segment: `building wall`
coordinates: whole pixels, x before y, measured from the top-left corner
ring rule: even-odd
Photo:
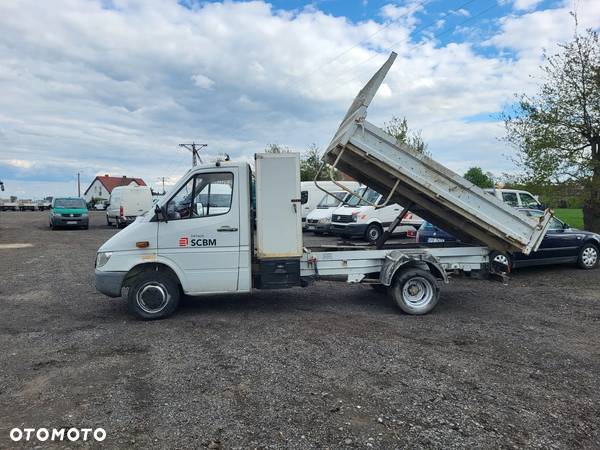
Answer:
[[[91,186],[91,187],[84,196],[85,202],[90,202],[94,198],[100,198],[106,200],[109,198],[110,194],[102,184],[99,180],[96,179]]]

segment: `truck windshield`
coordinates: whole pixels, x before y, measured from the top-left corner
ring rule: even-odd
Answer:
[[[373,204],[378,200],[379,194],[375,191],[369,188],[362,188],[356,192],[357,194],[366,199],[368,203],[360,199],[356,195],[346,201],[348,205],[354,207],[363,206]]]
[[[341,201],[346,194],[347,193],[339,191],[337,192],[332,192],[333,196],[326,194],[321,200],[317,206],[317,208],[331,208],[336,207],[340,205]]]
[[[81,209],[86,208],[86,205],[83,199],[56,199],[54,205],[55,208],[66,208]]]

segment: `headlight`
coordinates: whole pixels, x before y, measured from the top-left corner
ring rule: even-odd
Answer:
[[[88,216],[88,212],[84,212],[83,214],[82,212],[82,217],[87,217]]]
[[[330,223],[330,218],[321,218],[319,221],[320,224],[326,224]]]
[[[99,268],[105,265],[109,260],[113,253],[109,252],[99,252],[98,254],[97,252],[96,263],[96,267]]]
[[[352,220],[353,222],[357,222],[358,219],[357,214],[358,213],[353,213],[352,216]]]

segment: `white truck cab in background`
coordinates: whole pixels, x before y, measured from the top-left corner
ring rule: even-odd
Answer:
[[[522,190],[499,188],[489,188],[484,190],[509,205],[515,207],[537,209],[543,211],[545,208],[539,200],[539,198],[526,191]]]
[[[400,215],[403,209],[399,204],[393,204],[377,208],[368,204],[382,204],[385,200],[382,195],[369,188],[363,188],[357,192],[366,202],[355,196],[348,200],[346,205],[342,205],[332,212],[330,232],[336,235],[348,238],[353,237],[360,237],[371,243],[375,243],[396,217]],[[395,233],[404,233],[416,231],[423,222],[421,218],[409,212],[396,229]]]
[[[331,217],[334,210],[341,206],[343,201],[348,201],[353,195],[345,191],[331,191],[333,195],[325,194],[314,209],[306,216],[306,230],[314,232],[316,234],[328,233],[330,231],[331,221]]]
[[[318,181],[319,188],[316,186],[314,181],[303,181],[301,184],[301,189],[302,195],[307,196],[307,202],[302,205],[302,214],[301,218],[302,222],[302,228],[305,229],[307,228],[306,218],[309,213],[315,209],[325,194],[322,190],[323,189],[327,190],[328,192],[339,191],[340,187],[331,181]],[[338,183],[351,191],[357,190],[360,186],[358,182],[352,181],[338,181]]]
[[[119,186],[114,188],[109,198],[106,209],[106,215],[107,225],[114,225],[121,227],[131,223],[137,218],[153,207],[152,193],[150,187],[146,186]]]

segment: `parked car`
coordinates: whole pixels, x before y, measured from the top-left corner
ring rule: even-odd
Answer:
[[[324,192],[315,185],[314,181],[303,181],[301,184],[301,195],[308,199],[306,202],[301,205],[301,214],[302,228],[306,231],[307,224],[306,219],[308,214],[315,209],[317,205],[323,197]],[[340,187],[331,181],[319,181],[319,186],[324,189],[330,192],[335,191],[339,191]],[[339,181],[340,184],[352,191],[359,189],[359,183],[354,181]]]
[[[512,207],[521,208],[537,209],[542,211],[546,209],[545,206],[541,203],[537,197],[528,192],[523,190],[507,189],[485,189],[485,191],[496,197]]]
[[[106,215],[107,225],[121,227],[133,222],[137,218],[153,207],[152,196],[150,187],[146,186],[118,186],[113,189],[109,198],[106,210]]]
[[[107,206],[106,207],[107,203],[105,201],[95,202],[93,209],[98,211],[102,211],[106,210]]]
[[[539,265],[567,263],[577,263],[582,269],[592,269],[598,266],[600,253],[600,234],[579,230],[573,228],[553,216],[548,230],[538,250],[527,255],[520,253],[505,254],[499,253],[493,258],[496,262],[507,265],[509,270],[520,267]],[[455,237],[429,223],[425,222],[417,232],[417,243],[435,243],[458,242]],[[531,217],[536,218],[543,216],[543,211],[535,209],[519,208],[518,210]]]
[[[306,227],[307,231],[312,231],[316,234],[321,234],[330,232],[332,212],[342,204],[342,200],[347,200],[351,198],[352,194],[342,191],[332,191],[333,196],[331,195],[325,194],[317,205],[315,209],[308,214],[306,218]]]
[[[382,204],[385,200],[382,195],[369,188],[363,188],[357,192],[366,202],[355,196],[350,199],[346,204],[333,211],[330,231],[334,234],[344,237],[361,237],[371,243],[375,243],[383,233],[401,212],[403,208],[397,204],[388,205],[380,208],[376,208],[370,204]],[[421,226],[423,219],[409,212],[394,232],[400,234],[413,232]]]
[[[89,219],[87,206],[85,200],[81,198],[76,198],[69,197],[65,198],[54,198],[51,205],[49,217],[49,227],[54,230],[60,227],[72,227],[88,229],[89,225]]]

